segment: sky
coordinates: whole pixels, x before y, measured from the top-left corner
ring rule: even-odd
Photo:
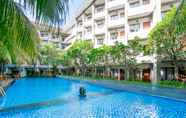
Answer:
[[[68,23],[72,20],[74,20],[72,19],[76,16],[74,15],[78,13],[76,13],[79,9],[80,7],[81,9],[83,2],[86,0],[70,0],[69,7],[69,15],[67,17],[67,23]]]
[[[70,23],[70,21],[72,21],[75,16],[76,15],[78,10],[82,7],[83,3],[85,0],[69,0],[69,11],[68,15],[67,13],[66,24]],[[32,15],[31,11],[29,10],[25,10],[27,11],[24,11],[27,16],[28,16],[31,21],[35,21],[33,16]]]

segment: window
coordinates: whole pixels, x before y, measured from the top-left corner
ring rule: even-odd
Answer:
[[[118,33],[116,32],[111,32],[110,35],[110,39],[112,40],[116,40],[118,36]]]
[[[49,34],[45,31],[40,31],[40,36],[43,37],[47,37],[48,35]]]
[[[116,0],[107,0],[110,2],[114,1]]]
[[[143,0],[143,5],[145,5],[150,4],[150,0]]]
[[[96,22],[96,24],[98,28],[102,28],[104,25],[104,20],[100,20]]]
[[[124,17],[125,15],[124,11],[123,13],[122,11],[120,14],[120,17]]]
[[[102,45],[104,41],[104,35],[99,35],[101,36],[97,36],[97,43],[98,45]]]
[[[97,43],[98,45],[102,45],[103,43],[103,39],[99,38],[101,39],[97,39]]]
[[[91,27],[87,27],[86,30],[87,33],[90,34],[92,30]]]
[[[111,20],[115,20],[119,18],[119,16],[117,15],[111,15],[110,18]]]
[[[79,32],[78,35],[78,37],[82,37],[82,32]]]
[[[82,21],[80,21],[79,23],[78,21],[78,26],[81,27],[82,25]]]
[[[59,38],[59,35],[57,34],[52,34],[52,38],[54,39]]]
[[[151,25],[151,22],[149,21],[145,22],[143,22],[143,29],[149,29]]]
[[[89,14],[85,17],[85,21],[88,21],[92,19],[92,15],[90,14]]]
[[[129,6],[132,8],[140,6],[140,1],[136,1],[136,2],[129,3]]]
[[[104,11],[104,6],[100,6],[96,7],[95,13],[99,13]]]
[[[130,32],[138,32],[140,29],[140,23],[135,23],[137,24],[131,24],[130,27]]]

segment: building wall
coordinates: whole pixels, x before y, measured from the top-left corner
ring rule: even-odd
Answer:
[[[83,12],[79,13],[78,17],[77,15],[74,29],[75,33],[75,39],[79,39],[92,40],[94,43],[94,47],[96,48],[102,45],[114,45],[116,41],[119,42],[126,44],[128,43],[128,41],[133,39],[137,36],[145,41],[147,38],[148,34],[151,30],[157,23],[161,21],[165,13],[170,10],[173,6],[178,6],[180,0],[93,0],[93,1]],[[146,61],[152,62],[153,61],[152,57],[141,57],[141,62],[143,62],[143,58]]]
[[[157,23],[161,21],[165,14],[174,6],[178,6],[181,0],[94,0],[77,16],[74,23],[75,27],[73,27],[74,31],[73,35],[74,41],[79,39],[90,40],[94,43],[95,48],[99,47],[103,45],[114,45],[116,41],[121,42],[127,45],[128,41],[133,40],[137,36],[143,40],[144,44],[147,39],[148,34]],[[148,78],[144,80],[156,81],[155,77],[156,78],[160,78],[160,80],[163,75],[160,77],[160,73],[157,68],[159,68],[157,64],[156,55],[146,56],[142,54],[137,56],[137,63],[141,64],[145,64],[146,66],[140,68],[139,75],[141,79]],[[167,75],[175,74],[170,71],[166,71],[172,73]],[[147,66],[151,64],[154,66]]]
[[[54,44],[57,48],[61,49],[63,48],[62,46],[63,40],[63,36],[57,28],[52,28],[48,26],[40,24],[35,24],[36,28],[37,28],[38,34],[41,39],[41,46],[45,45],[46,44],[50,43]]]

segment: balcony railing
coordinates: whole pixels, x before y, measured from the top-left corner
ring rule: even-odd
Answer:
[[[129,17],[136,16],[146,15],[147,14],[153,12],[154,6],[154,2],[151,1],[149,4],[141,5],[137,7],[129,7],[128,14]]]
[[[125,2],[125,0],[115,0],[111,1],[108,1],[108,9],[115,8],[119,7],[124,6]]]
[[[95,27],[95,34],[104,34],[105,32],[105,27],[104,26],[100,27],[96,26],[98,27]]]
[[[108,22],[108,27],[122,26],[125,24],[125,18],[123,17],[113,17],[109,19]]]

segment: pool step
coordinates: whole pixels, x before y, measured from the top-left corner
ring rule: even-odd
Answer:
[[[0,87],[0,92],[1,96],[5,96],[6,95],[5,91],[3,87]]]

